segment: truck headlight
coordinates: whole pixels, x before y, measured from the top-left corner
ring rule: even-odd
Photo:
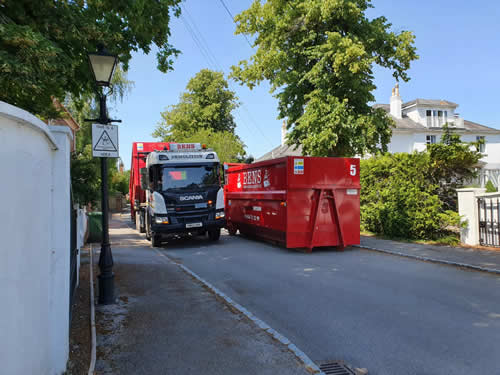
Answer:
[[[216,212],[215,218],[218,219],[224,218],[225,216],[225,215],[224,211],[218,211],[220,212]]]
[[[168,217],[166,216],[155,216],[155,222],[158,224],[168,224],[169,222]]]

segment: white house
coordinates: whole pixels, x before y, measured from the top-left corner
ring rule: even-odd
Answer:
[[[458,104],[445,100],[417,99],[403,103],[399,93],[399,88],[397,84],[392,93],[389,104],[375,104],[373,108],[381,108],[388,112],[395,122],[396,126],[393,130],[392,140],[388,146],[389,152],[403,152],[424,151],[426,145],[439,142],[443,133],[443,126],[446,122],[453,131],[460,135],[464,143],[483,139],[484,143],[481,147],[481,152],[485,154],[482,160],[485,164],[484,169],[500,169],[500,130],[485,126],[462,118],[455,112]]]
[[[458,104],[445,100],[417,99],[403,103],[399,93],[399,84],[392,91],[390,104],[375,104],[373,108],[382,108],[393,118],[395,125],[388,149],[390,153],[403,152],[423,151],[427,144],[439,142],[443,133],[443,126],[446,122],[449,127],[459,134],[464,142],[476,141],[480,139],[485,140],[480,151],[485,154],[481,161],[484,163],[481,184],[490,179],[498,187],[500,172],[500,130],[485,126],[462,118],[455,112]],[[297,156],[302,154],[301,146],[297,148],[285,145],[286,135],[286,127],[283,123],[281,145],[268,152],[255,161],[259,161],[284,156]]]

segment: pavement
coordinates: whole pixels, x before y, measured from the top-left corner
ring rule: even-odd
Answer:
[[[365,236],[362,236],[360,245],[359,247],[413,258],[423,260],[453,265],[500,274],[500,250],[486,250],[474,248],[457,247],[407,243],[388,240]]]
[[[367,368],[371,375],[390,375],[394,374],[417,375],[445,374],[456,375],[483,374],[500,374],[500,276],[492,273],[480,272],[354,248],[340,252],[332,250],[314,251],[309,254],[289,250],[239,236],[223,235],[217,244],[211,244],[200,238],[165,243],[160,252],[195,272],[290,340],[316,363],[332,360],[343,360],[354,367]]]
[[[115,215],[110,223],[110,234],[114,259],[115,285],[118,298],[118,304],[97,307],[97,331],[98,337],[96,373],[103,374],[177,374],[181,375],[196,374],[311,374],[290,350],[222,300],[187,273],[178,265],[150,247],[150,243],[128,226],[128,219]]]

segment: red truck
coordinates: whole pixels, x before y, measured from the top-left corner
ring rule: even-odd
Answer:
[[[215,152],[198,143],[133,142],[130,184],[131,217],[139,231],[146,233],[146,238],[150,240],[153,247],[158,246],[167,236],[182,234],[208,234],[209,238],[214,241],[219,240],[221,229],[225,226],[224,195],[221,180],[219,159]]]
[[[129,185],[129,191],[131,211],[131,219],[135,224],[137,230],[141,233],[145,232],[144,208],[146,207],[146,191],[141,188],[141,181],[140,170],[146,167],[146,158],[149,153],[155,150],[170,149],[170,143],[162,142],[134,142],[132,145],[132,154]]]

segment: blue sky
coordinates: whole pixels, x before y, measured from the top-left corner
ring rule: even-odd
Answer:
[[[411,30],[416,36],[416,46],[420,59],[413,63],[409,73],[411,80],[407,83],[400,83],[400,92],[404,102],[417,98],[444,99],[460,104],[457,110],[465,119],[500,129],[499,93],[500,83],[500,20],[500,3],[496,0],[483,0],[475,2],[450,0],[422,0],[418,2],[406,0],[373,0],[374,9],[369,10],[368,17],[385,16],[393,25],[394,31]],[[120,125],[120,154],[128,170],[130,163],[131,144],[135,141],[155,141],[151,135],[160,119],[160,114],[168,105],[176,104],[187,83],[200,69],[207,68],[222,70],[227,76],[231,66],[250,56],[253,50],[243,36],[234,36],[235,26],[219,0],[186,0],[183,4],[184,15],[179,19],[173,19],[171,26],[172,36],[170,42],[183,53],[175,60],[174,71],[165,74],[157,71],[155,50],[148,55],[140,53],[133,54],[127,78],[135,82],[133,90],[122,102],[115,105],[111,115],[124,121]],[[277,119],[277,102],[269,92],[269,86],[266,82],[251,90],[230,81],[230,87],[235,90],[242,104],[235,114],[237,126],[236,131],[246,145],[248,153],[258,157],[279,144],[282,121]],[[388,103],[395,82],[388,70],[375,69],[375,94],[377,103]],[[249,7],[251,0],[224,0],[234,15]],[[199,47],[190,34],[189,29],[198,35]]]

